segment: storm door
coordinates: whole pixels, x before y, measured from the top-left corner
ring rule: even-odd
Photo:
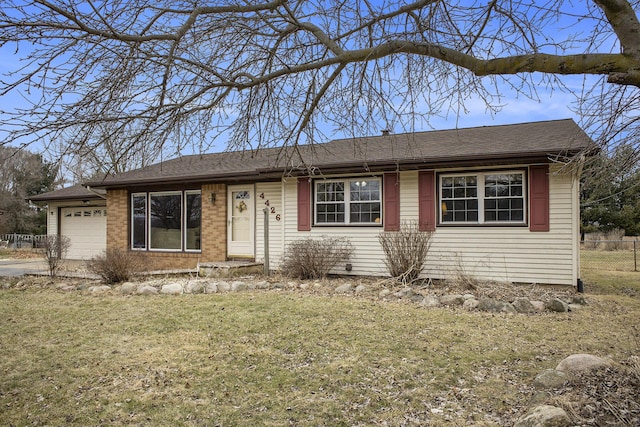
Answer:
[[[255,245],[254,241],[255,231],[255,219],[254,196],[253,186],[228,186],[228,234],[227,254],[230,258],[234,257],[253,258],[255,255],[254,249]]]

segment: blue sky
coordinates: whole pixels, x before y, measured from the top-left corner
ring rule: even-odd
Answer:
[[[539,100],[532,100],[518,94],[511,88],[505,85],[499,85],[502,108],[499,112],[490,112],[483,101],[479,99],[466,99],[464,105],[442,113],[442,116],[431,118],[429,124],[416,122],[416,130],[445,129],[460,127],[468,127],[570,118],[579,123],[579,118],[570,108],[576,101],[575,93],[579,94],[584,80],[584,76],[566,76],[561,78],[562,82],[575,91],[570,93],[557,90],[551,91],[544,87],[537,88]],[[10,111],[16,107],[28,105],[23,90],[0,97],[0,111]],[[0,49],[0,74],[4,74],[8,69],[15,69],[18,63],[12,45]],[[318,122],[319,127],[330,137],[337,138],[351,135],[337,133]],[[29,146],[30,150],[36,152],[44,150],[40,144],[36,143]],[[214,149],[221,150],[226,149],[221,139]],[[584,3],[575,2],[576,13],[580,13],[580,7],[584,7]],[[395,132],[402,132],[401,128],[391,130]],[[595,81],[595,78],[588,78],[587,81]],[[2,137],[2,129],[0,129],[0,140]]]
[[[569,109],[576,100],[576,93],[568,93],[557,90],[551,91],[545,88],[538,88],[539,100],[533,100],[517,94],[511,89],[503,86],[501,93],[503,108],[498,112],[490,112],[482,99],[469,99],[465,101],[464,107],[460,106],[457,111],[442,112],[442,116],[431,117],[429,124],[417,124],[417,130],[446,129],[518,123],[522,122],[539,121],[571,118],[579,123],[579,116]],[[9,111],[14,108],[29,105],[23,94],[14,92],[9,95],[0,96],[0,111]],[[576,89],[578,94],[583,81],[583,76],[567,76],[562,79]],[[325,128],[325,134],[330,135],[335,138],[351,136],[333,132],[330,128]],[[32,144],[29,149],[35,152],[41,151],[43,147],[37,144]],[[226,148],[220,141],[215,148],[220,151]],[[8,53],[4,48],[4,52],[0,49],[0,57],[5,58]],[[403,129],[390,129],[395,132],[401,132]],[[5,69],[3,64],[0,69]]]

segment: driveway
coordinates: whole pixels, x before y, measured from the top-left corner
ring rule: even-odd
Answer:
[[[0,277],[5,277],[29,275],[49,275],[48,265],[43,258],[29,258],[25,259],[0,259]],[[85,262],[80,260],[64,260],[58,273],[60,277],[81,278],[94,279],[99,277],[86,271]]]
[[[48,268],[46,262],[41,259],[0,259],[0,276],[21,276],[27,274],[48,274]]]

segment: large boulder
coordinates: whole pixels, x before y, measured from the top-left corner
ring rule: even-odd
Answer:
[[[260,290],[269,289],[270,285],[268,281],[263,281],[265,280],[261,281],[260,281],[255,284],[256,289],[262,289]]]
[[[561,300],[557,298],[553,298],[545,303],[545,308],[550,311],[555,312],[568,312],[569,308],[568,304]]]
[[[526,414],[518,419],[513,427],[567,427],[572,425],[567,413],[561,408],[548,405],[540,405],[533,408]]]
[[[477,299],[473,298],[471,299],[465,299],[464,303],[463,304],[463,309],[470,311],[477,309],[479,302]]]
[[[156,287],[149,285],[145,285],[140,287],[139,287],[137,291],[139,295],[154,295],[158,294],[158,290]]]
[[[438,297],[433,295],[426,295],[419,304],[419,306],[427,308],[430,307],[438,307],[441,305]]]
[[[394,297],[399,298],[411,298],[414,294],[414,290],[410,287],[404,287],[393,294]]]
[[[440,302],[442,305],[449,306],[461,306],[465,303],[465,298],[461,295],[456,294],[452,294],[450,295],[444,295],[440,297]]]
[[[530,302],[534,308],[535,311],[538,312],[543,312],[545,309],[545,304],[543,301],[535,300],[531,300]]]
[[[136,293],[138,289],[138,285],[137,283],[129,282],[124,282],[120,287],[120,292],[124,295],[130,295]]]
[[[482,298],[479,302],[477,309],[481,311],[500,313],[500,312],[509,313],[516,313],[516,311],[512,304],[506,302],[500,301],[490,298]]]
[[[512,304],[518,313],[532,313],[536,311],[536,310],[535,306],[531,303],[531,301],[526,298],[516,298],[512,303]]]
[[[88,291],[95,294],[103,294],[109,292],[111,289],[111,287],[106,285],[102,285],[98,286],[92,286],[88,288]]]
[[[544,390],[554,389],[558,388],[562,386],[568,381],[569,377],[566,372],[551,369],[547,369],[536,376],[533,383],[536,388]]]
[[[175,282],[177,283],[172,283],[164,285],[162,287],[160,291],[162,294],[175,295],[179,295],[183,293],[183,288],[182,284]]]
[[[338,287],[335,288],[335,293],[342,294],[348,294],[353,292],[353,285],[349,283],[338,286]]]
[[[235,292],[239,292],[244,291],[248,289],[248,287],[246,283],[242,281],[235,281],[231,283],[231,291]]]
[[[366,292],[367,290],[366,286],[362,284],[361,284],[357,286],[356,285],[355,292],[357,294],[362,294]]]
[[[556,370],[566,372],[574,372],[595,369],[602,367],[610,366],[610,361],[590,354],[573,354],[564,359],[557,365]]]
[[[204,285],[203,281],[199,280],[189,280],[186,284],[184,288],[184,292],[186,293],[193,294],[203,293],[204,291]]]
[[[228,282],[224,281],[221,281],[217,283],[217,288],[218,292],[228,292],[231,290],[231,286]]]
[[[217,293],[218,291],[218,284],[215,282],[209,281],[205,283],[204,288],[204,293],[208,294]]]

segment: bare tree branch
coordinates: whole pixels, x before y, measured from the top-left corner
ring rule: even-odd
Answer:
[[[639,1],[607,0],[538,3],[521,0],[462,1],[418,0],[408,4],[400,0],[380,2],[358,1],[278,0],[255,3],[248,0],[229,0],[217,2],[122,0],[98,3],[69,0],[5,0],[0,7],[0,49],[16,53],[0,81],[0,97],[21,97],[15,108],[0,112],[0,140],[3,145],[41,142],[59,157],[118,151],[108,158],[126,158],[144,148],[154,155],[207,150],[220,138],[230,149],[251,149],[314,142],[322,128],[366,134],[394,124],[409,129],[417,122],[428,123],[433,115],[464,111],[468,99],[481,99],[492,112],[502,109],[505,89],[536,100],[540,86],[563,91],[576,91],[563,84],[560,75],[599,75],[604,83],[575,92],[585,126],[597,126],[594,119],[602,111],[597,100],[615,92],[619,108],[607,111],[608,133],[596,132],[603,147],[617,141],[639,146],[627,136],[637,134],[640,125],[632,116],[640,86],[640,25],[637,14]],[[113,146],[106,135],[110,132],[125,141]],[[110,160],[108,170],[118,170]]]

